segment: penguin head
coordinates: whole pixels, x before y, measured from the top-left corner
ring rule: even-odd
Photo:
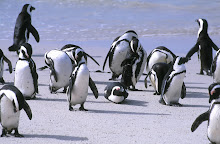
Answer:
[[[132,51],[132,52],[137,53],[140,49],[141,46],[139,41],[136,37],[132,37],[132,39],[130,43],[130,47]]]
[[[22,59],[30,59],[32,55],[32,47],[29,43],[25,43],[21,45],[20,49],[19,58]]]
[[[112,90],[111,94],[117,96],[123,96],[127,97],[128,95],[127,91],[125,90],[126,89],[121,86],[117,86],[117,85],[113,87]]]
[[[209,97],[209,102],[210,104],[212,100],[217,99],[219,98],[220,92],[220,83],[214,83],[210,85],[208,89],[209,90],[209,94],[210,98]]]
[[[206,19],[200,19],[202,18],[198,19],[195,21],[199,24],[199,28],[200,27],[198,32],[198,36],[202,33],[206,34],[208,29],[208,23]]]
[[[34,8],[33,6],[29,4],[25,4],[22,9],[22,12],[27,12],[30,16],[32,12],[32,10],[35,10],[35,6]]]
[[[76,64],[79,64],[83,62],[86,62],[86,58],[87,60],[85,52],[81,49],[77,49],[73,51],[72,52],[72,56]]]
[[[185,65],[184,65],[189,59],[186,57],[181,57],[177,56],[175,60],[174,59],[173,69],[177,71],[183,71],[185,69]]]

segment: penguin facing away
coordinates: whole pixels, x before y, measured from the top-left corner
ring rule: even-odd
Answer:
[[[215,57],[214,58],[211,69],[211,71],[213,75],[214,82],[220,82],[220,58],[219,53],[220,55],[220,50],[218,50]]]
[[[186,93],[182,91],[183,87],[183,81],[186,73],[186,69],[184,64],[188,61],[188,59],[184,57],[177,57],[174,63],[170,68],[166,75],[165,75],[162,83],[161,92],[161,97],[159,101],[162,104],[172,106],[181,106],[181,104],[179,104],[179,98],[181,97],[182,93]],[[186,90],[185,88],[184,90]]]
[[[28,104],[25,100],[21,92],[15,86],[11,85],[4,85],[0,90],[0,121],[3,128],[2,131],[1,137],[7,136],[7,134],[12,134],[10,133],[14,130],[15,131],[14,136],[17,137],[23,137],[23,135],[19,134],[18,129],[19,122],[20,116],[20,110],[22,110],[23,108],[27,115],[30,120],[32,119],[32,113],[30,108]]]
[[[85,59],[82,57],[84,56],[83,52],[79,52],[81,53],[78,53],[78,57],[74,60],[77,65],[74,70],[70,78],[69,86],[67,89],[67,94],[69,105],[69,110],[71,111],[75,110],[71,107],[74,105],[79,104],[81,105],[79,109],[81,111],[86,111],[88,110],[84,108],[84,104],[86,100],[88,93],[88,87],[89,85],[96,99],[97,97],[98,99],[98,91],[96,86],[94,82],[91,78],[89,72],[89,70],[85,62]]]
[[[138,38],[138,36],[136,32],[132,30],[130,30],[126,32],[121,36],[117,37],[113,42],[109,51],[105,59],[103,66],[103,70],[104,72],[105,65],[107,61],[108,58],[109,60],[109,67],[112,73],[112,77],[108,80],[115,80],[121,75],[123,71],[123,67],[121,65],[122,62],[126,59],[127,55],[127,53],[131,51],[130,46],[130,42],[134,36],[135,37]]]
[[[36,65],[32,58],[31,59],[32,53],[32,47],[29,43],[25,43],[20,47],[19,59],[16,64],[15,71],[15,76],[14,85],[22,92],[23,96],[27,99],[32,99],[36,98],[36,93],[38,93],[38,75],[36,71]]]
[[[196,43],[194,47],[190,49],[191,50],[187,53],[186,57],[188,57],[188,59],[196,52],[198,52],[198,57],[200,61],[201,66],[199,75],[200,74],[204,75],[204,71],[205,71],[207,75],[211,75],[211,73],[210,71],[213,59],[212,52],[212,48],[217,51],[220,49],[214,44],[214,43],[209,36],[207,31],[208,29],[208,22],[204,19],[198,19],[197,21],[200,27],[198,33],[198,38]]]
[[[20,46],[24,43],[28,42],[29,38],[29,34],[31,33],[34,37],[37,42],[39,42],[40,38],[39,37],[38,31],[35,29],[31,23],[31,14],[34,9],[35,11],[35,8],[29,4],[25,4],[22,9],[22,10],[18,16],[16,22],[14,30],[13,45],[8,48],[10,52],[11,51],[17,51],[17,53],[18,53]]]
[[[118,82],[114,82],[109,84],[105,87],[104,93],[104,97],[108,100],[114,103],[119,104],[123,102],[128,96],[128,93],[126,88],[122,83]]]
[[[220,101],[219,97],[220,93],[220,83],[214,83],[209,86],[209,91],[210,97],[209,102],[211,102],[211,103],[210,107],[208,111],[198,116],[193,123],[191,127],[191,131],[194,132],[202,122],[207,121],[208,121],[207,134],[207,136],[209,140],[212,144],[220,144],[220,139],[219,135],[220,131],[220,120],[219,122],[220,116]]]
[[[12,73],[12,65],[10,60],[6,57],[1,49],[0,50],[0,83],[3,83],[4,85],[5,82],[3,78],[4,64],[4,60],[7,64],[8,62],[9,72]]]

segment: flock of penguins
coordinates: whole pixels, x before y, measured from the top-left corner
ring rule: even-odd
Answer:
[[[109,67],[112,73],[111,80],[116,80],[121,74],[121,81],[113,82],[107,85],[104,91],[105,98],[114,103],[122,103],[128,96],[128,90],[137,91],[135,87],[146,66],[147,75],[145,79],[145,87],[147,87],[147,78],[149,78],[155,91],[154,95],[160,95],[160,103],[165,105],[174,106],[181,106],[178,99],[186,97],[186,88],[184,83],[184,79],[186,72],[185,63],[189,61],[192,55],[197,51],[201,64],[200,74],[206,74],[214,77],[214,83],[209,86],[209,103],[211,103],[209,110],[198,117],[191,126],[192,133],[203,121],[208,120],[208,138],[213,143],[220,143],[220,101],[219,97],[220,93],[220,62],[219,49],[212,41],[207,34],[208,24],[205,19],[197,19],[199,25],[198,38],[197,42],[184,57],[177,56],[167,48],[162,46],[155,48],[148,56],[139,41],[137,33],[133,30],[129,30],[114,40],[103,64],[103,72],[108,59]],[[14,31],[14,39],[13,44],[8,50],[17,52],[19,58],[16,64],[15,73],[14,85],[4,85],[0,90],[0,121],[3,128],[1,136],[6,136],[14,130],[14,137],[24,137],[18,131],[18,127],[20,112],[21,108],[26,112],[30,120],[32,119],[32,113],[26,99],[35,99],[38,92],[38,76],[35,63],[31,57],[32,53],[32,47],[28,42],[30,32],[38,43],[40,39],[38,32],[31,24],[31,13],[35,8],[29,4],[25,4],[17,18]],[[98,98],[98,90],[94,82],[90,76],[89,70],[87,66],[87,58],[90,58],[99,65],[97,61],[84,51],[81,47],[71,44],[67,44],[59,50],[51,50],[45,54],[45,60],[46,66],[39,69],[42,70],[46,68],[50,68],[50,81],[49,88],[51,93],[55,93],[59,89],[64,88],[63,92],[67,93],[67,97],[69,104],[69,111],[74,110],[72,106],[80,104],[79,110],[87,111],[84,106],[88,93],[88,87],[90,87],[95,97]],[[0,73],[0,82],[5,84],[3,77],[3,71],[4,61],[8,63],[10,73],[12,73],[12,66],[10,61],[3,53],[0,49],[0,60],[1,64]],[[212,48],[217,51],[214,61],[212,54]]]

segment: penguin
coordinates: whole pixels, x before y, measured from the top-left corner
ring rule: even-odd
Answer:
[[[198,57],[200,61],[201,66],[199,74],[204,75],[204,71],[205,71],[207,75],[211,75],[211,71],[210,71],[213,59],[212,52],[212,48],[217,51],[220,49],[214,44],[214,43],[209,36],[207,31],[208,29],[208,24],[207,20],[203,19],[198,19],[197,21],[199,25],[198,38],[196,43],[189,51],[186,56],[188,59],[196,52],[198,52]]]
[[[140,43],[140,41],[135,37],[133,37],[130,43],[130,47],[131,51],[132,52],[128,53],[127,58],[122,62],[121,66],[123,67],[123,71],[121,81],[128,89],[136,91],[137,90],[135,87],[136,84],[140,78],[142,74],[145,67],[147,57],[147,53],[146,52]]]
[[[89,85],[96,99],[98,98],[98,91],[96,86],[93,80],[91,79],[88,67],[87,66],[85,61],[83,52],[79,52],[77,57],[75,58],[75,62],[77,65],[74,70],[70,78],[69,86],[67,89],[67,94],[69,105],[69,110],[72,111],[74,110],[72,106],[78,104],[80,104],[80,106],[79,110],[82,111],[89,111],[83,107],[86,100],[88,93],[88,87]]]
[[[214,58],[213,62],[212,63],[211,71],[213,75],[214,82],[220,82],[220,60],[219,53],[220,55],[220,50],[218,50],[215,57]]]
[[[109,83],[105,88],[104,93],[104,97],[108,100],[114,103],[119,104],[123,102],[128,96],[128,93],[126,88],[122,83],[118,82],[111,82],[113,83]]]
[[[30,120],[32,119],[32,113],[30,107],[26,101],[25,100],[22,94],[17,87],[16,87],[12,85],[4,85],[0,90],[0,121],[3,128],[2,131],[1,137],[7,136],[7,134],[12,134],[10,133],[14,130],[15,131],[14,134],[15,137],[23,137],[23,135],[19,134],[18,129],[19,122],[20,116],[20,110],[22,110],[23,108],[27,115]]]
[[[27,99],[35,99],[36,97],[36,93],[38,93],[38,75],[36,71],[36,65],[32,58],[31,59],[32,53],[32,47],[29,43],[23,43],[20,49],[19,58],[19,59],[16,64],[15,71],[15,76],[14,85],[22,92],[23,96]]]
[[[180,102],[179,104],[179,99],[182,95],[183,92],[185,95],[185,88],[184,91],[182,91],[183,83],[184,78],[186,73],[186,69],[184,64],[188,61],[188,59],[184,57],[176,57],[175,61],[172,66],[171,66],[169,70],[164,77],[162,84],[161,91],[161,97],[159,101],[162,105],[163,104],[171,106],[181,106]]]
[[[13,45],[8,48],[10,52],[11,51],[17,51],[18,54],[20,46],[24,43],[27,43],[29,39],[29,34],[31,33],[34,37],[37,42],[40,40],[38,32],[35,28],[31,23],[31,14],[34,9],[35,11],[35,9],[32,5],[28,4],[25,4],[22,9],[22,10],[18,16],[16,22],[14,30]]]
[[[12,65],[10,60],[6,57],[1,49],[0,50],[0,83],[4,84],[5,82],[3,76],[4,66],[4,62],[5,62],[8,64],[9,70],[10,75],[12,72]]]
[[[214,83],[209,86],[209,92],[210,96],[209,103],[211,102],[211,104],[208,111],[205,112],[197,117],[193,123],[191,127],[191,131],[194,132],[202,122],[207,121],[208,121],[207,134],[207,136],[209,140],[212,144],[220,144],[220,139],[219,135],[220,131],[220,121],[219,123],[220,115],[220,101],[219,97],[220,93],[220,83]]]
[[[69,79],[73,71],[73,67],[75,67],[72,62],[70,58],[67,54],[67,53],[60,50],[52,50],[50,51],[45,53],[45,62],[48,67],[49,65],[50,73],[50,79],[49,88],[51,93],[54,93],[61,88],[64,88],[64,91],[62,92],[66,92],[66,88],[69,84]]]
[[[121,36],[117,37],[113,42],[109,51],[105,59],[103,66],[103,70],[104,72],[105,65],[107,61],[108,58],[109,60],[109,67],[112,73],[112,77],[108,80],[115,80],[122,74],[123,70],[121,63],[126,59],[127,55],[127,53],[131,51],[130,46],[130,41],[131,41],[133,37],[138,38],[138,36],[136,32],[132,30],[130,30],[126,32]]]

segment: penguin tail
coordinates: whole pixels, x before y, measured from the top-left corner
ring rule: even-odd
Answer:
[[[17,46],[13,44],[13,45],[8,48],[9,51],[18,51],[18,47]]]

